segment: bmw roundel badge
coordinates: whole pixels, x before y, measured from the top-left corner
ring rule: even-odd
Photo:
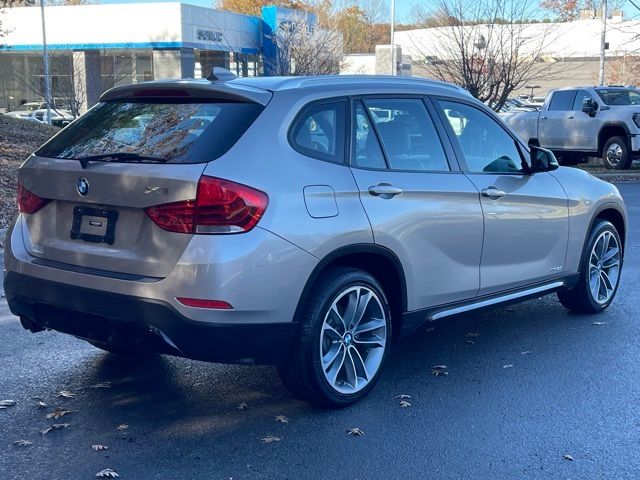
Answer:
[[[78,194],[82,196],[86,196],[89,190],[89,183],[87,179],[83,177],[80,177],[77,182],[76,187]]]

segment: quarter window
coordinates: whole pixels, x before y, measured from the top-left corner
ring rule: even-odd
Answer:
[[[346,102],[333,102],[331,103],[313,105],[305,110],[296,122],[292,130],[291,137],[292,147],[304,155],[338,163],[344,162],[344,143]]]
[[[576,93],[574,90],[563,90],[554,92],[551,99],[548,110],[551,111],[568,111],[572,110],[574,100]]]
[[[457,140],[464,157],[469,172],[494,173],[518,173],[523,171],[522,158],[515,141],[495,120],[479,109],[465,104],[449,101],[439,100],[439,104],[447,121],[450,125]]]
[[[369,113],[375,124],[385,151],[390,169],[421,171],[449,171],[449,166],[441,142],[433,122],[429,115],[425,105],[421,99],[372,99],[364,101]]]

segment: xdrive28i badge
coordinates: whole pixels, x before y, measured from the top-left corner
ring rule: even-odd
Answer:
[[[89,183],[87,179],[83,177],[80,177],[76,183],[76,187],[78,194],[82,196],[86,196],[89,190]]]

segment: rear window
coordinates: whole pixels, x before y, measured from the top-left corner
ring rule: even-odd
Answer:
[[[129,101],[112,101],[99,104],[66,128],[37,151],[36,155],[44,157],[78,159],[82,157],[112,153],[128,153],[161,158],[170,163],[204,163],[219,157],[229,150],[244,133],[265,107],[254,103],[223,102],[209,103],[174,103],[164,100],[156,102],[145,99],[145,102]]]

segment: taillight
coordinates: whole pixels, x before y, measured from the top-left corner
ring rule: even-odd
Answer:
[[[267,194],[247,186],[226,180],[202,175],[198,183],[196,199],[150,207],[145,210],[151,219],[159,226],[165,230],[180,233],[221,234],[243,233],[252,229],[258,222],[266,210],[269,201]]]
[[[34,214],[47,204],[52,200],[42,198],[34,194],[25,188],[23,184],[19,180],[17,187],[17,198],[18,208],[21,213],[30,214]]]

